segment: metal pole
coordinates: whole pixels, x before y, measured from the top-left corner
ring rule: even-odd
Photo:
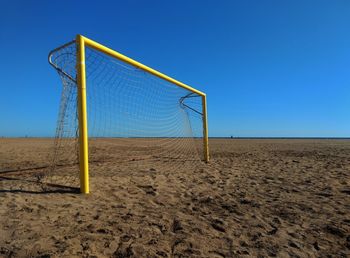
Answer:
[[[203,95],[202,98],[202,107],[203,131],[203,148],[204,160],[207,162],[209,162],[209,155],[208,136],[208,131],[207,114],[207,110],[206,95]]]
[[[78,86],[77,84],[78,92],[78,101],[79,135],[79,146],[80,180],[80,189],[81,193],[88,194],[89,192],[89,183],[88,160],[88,140],[87,119],[86,96],[86,84],[85,61],[85,44],[84,39],[81,35],[77,35],[76,39],[77,47],[77,78]]]

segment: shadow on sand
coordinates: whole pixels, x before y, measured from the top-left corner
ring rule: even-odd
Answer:
[[[80,193],[80,189],[76,187],[72,187],[58,184],[39,182],[41,181],[39,180],[20,178],[13,177],[13,175],[9,176],[5,176],[1,175],[0,178],[0,193],[13,193],[36,194],[51,194],[55,193],[62,194],[76,194]],[[11,189],[4,189],[9,181],[15,181],[19,182],[18,187],[12,185]],[[34,185],[36,190],[28,189],[24,189],[23,185],[32,186],[28,188],[33,188]],[[4,174],[3,172],[0,174]]]

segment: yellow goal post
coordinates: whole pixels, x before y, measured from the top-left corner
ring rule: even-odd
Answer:
[[[79,159],[80,181],[80,191],[85,194],[89,193],[89,172],[88,149],[88,134],[87,105],[86,80],[85,48],[88,47],[126,63],[173,84],[177,86],[185,89],[200,96],[202,100],[202,114],[201,112],[203,127],[203,160],[207,162],[209,161],[208,132],[207,107],[206,94],[181,82],[174,79],[160,72],[138,62],[120,53],[81,35],[77,35],[75,41],[77,47],[76,60],[76,77],[78,101],[77,106],[78,115],[79,145]],[[49,59],[50,64],[59,70],[59,68],[55,66],[51,60],[52,53],[72,43],[70,42],[50,52]]]

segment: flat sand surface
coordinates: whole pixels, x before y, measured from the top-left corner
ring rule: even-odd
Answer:
[[[91,178],[91,195],[76,194],[73,188],[53,187],[46,188],[36,182],[39,174],[45,172],[49,163],[48,154],[52,146],[52,139],[0,139],[0,257],[269,257],[350,257],[350,140],[267,140],[210,139],[211,162],[207,165],[189,158],[180,162],[171,160],[171,153],[166,157],[153,155],[151,160],[146,153],[132,157],[123,149],[106,139],[95,144],[90,164]],[[73,187],[77,182],[76,164],[68,164],[59,168],[51,179],[58,181],[65,178]],[[135,139],[130,144],[130,148],[137,150],[139,140]]]

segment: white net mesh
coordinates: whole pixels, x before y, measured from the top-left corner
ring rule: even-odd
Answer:
[[[202,122],[202,100],[200,96],[187,90],[119,60],[87,47],[85,53],[88,122],[89,148],[90,175],[94,176],[94,172],[109,173],[114,167],[126,162],[128,163],[128,169],[139,169],[147,164],[167,172],[173,170],[185,162],[195,166],[200,160],[202,156],[203,129]],[[56,134],[51,177],[63,184],[77,186],[78,182],[77,164],[79,155],[76,70],[76,59],[77,47],[74,41],[62,47],[51,52],[50,57],[51,63],[60,75],[63,85],[59,115]]]

